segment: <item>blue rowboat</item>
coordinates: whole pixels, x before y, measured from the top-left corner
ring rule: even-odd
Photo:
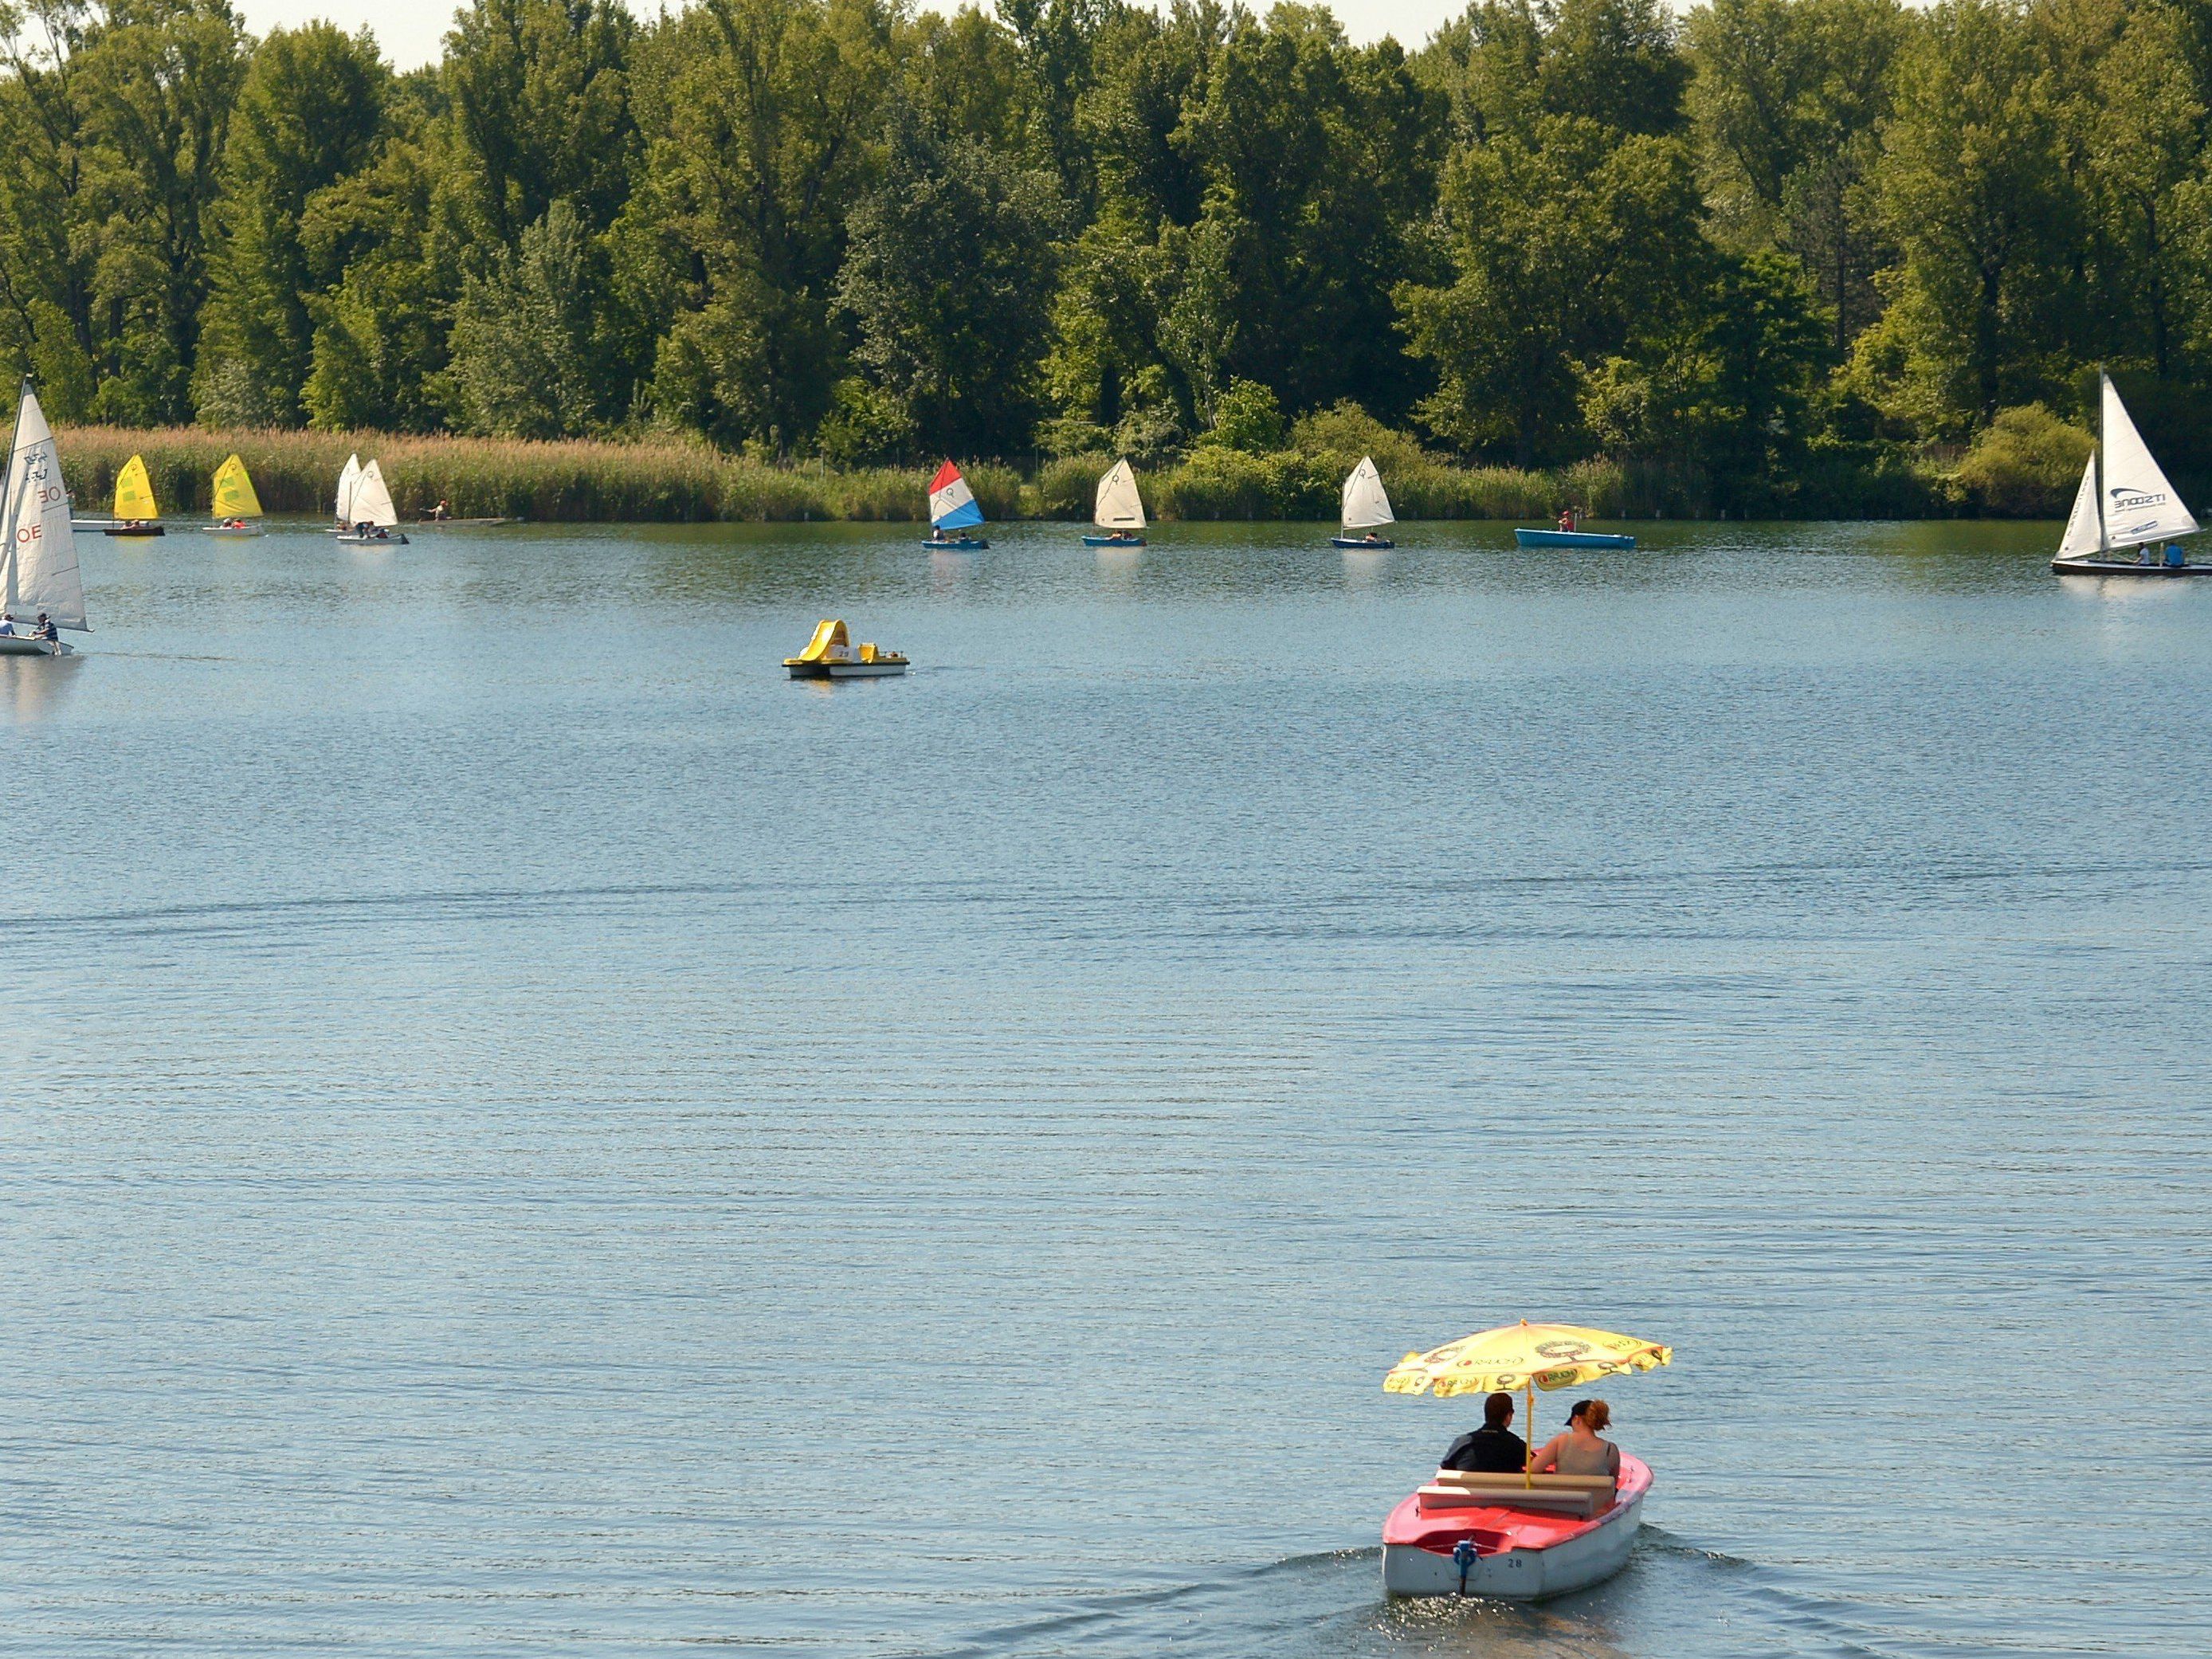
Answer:
[[[1522,548],[1560,547],[1589,549],[1633,550],[1638,545],[1634,536],[1521,528],[1516,528],[1514,532],[1518,545]]]

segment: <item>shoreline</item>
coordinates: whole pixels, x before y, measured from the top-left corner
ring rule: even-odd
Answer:
[[[367,432],[81,426],[57,431],[66,478],[82,517],[100,512],[127,459],[142,454],[165,514],[206,513],[212,471],[231,453],[241,456],[270,514],[322,514],[347,456],[379,459],[404,520],[419,520],[443,499],[454,518],[587,523],[781,522],[923,522],[930,465],[836,470],[818,463],[763,461],[686,439],[523,441]],[[1570,502],[1596,521],[1909,521],[2015,516],[1971,512],[1948,495],[1933,470],[1826,477],[1788,498],[1714,512],[1698,477],[1659,465],[1593,460],[1553,471],[1455,465],[1425,455],[1378,457],[1400,522],[1549,522]],[[1291,449],[1260,454],[1201,447],[1186,459],[1139,473],[1150,515],[1158,522],[1323,522],[1334,517],[1338,483],[1358,457]],[[961,463],[991,521],[1087,522],[1096,478],[1115,458],[1088,455],[1040,461],[1026,470],[998,460]]]

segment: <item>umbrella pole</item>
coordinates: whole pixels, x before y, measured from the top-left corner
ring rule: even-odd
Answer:
[[[1536,1445],[1534,1412],[1534,1391],[1532,1376],[1526,1389],[1526,1431],[1524,1467],[1524,1489],[1533,1489],[1534,1461]]]

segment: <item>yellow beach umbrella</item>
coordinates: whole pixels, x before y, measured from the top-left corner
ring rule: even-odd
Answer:
[[[1608,1376],[1647,1370],[1671,1363],[1671,1347],[1620,1334],[1562,1324],[1524,1322],[1480,1332],[1425,1352],[1410,1352],[1385,1376],[1386,1392],[1439,1396],[1522,1391],[1527,1395],[1526,1424],[1532,1464],[1534,1448],[1533,1393],[1584,1385]]]

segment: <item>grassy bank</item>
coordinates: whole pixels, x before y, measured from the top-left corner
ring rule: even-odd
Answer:
[[[545,521],[851,520],[905,520],[923,517],[927,470],[890,468],[837,471],[781,467],[722,453],[702,443],[674,440],[538,442],[368,433],[329,434],[295,430],[210,432],[194,428],[143,429],[82,426],[59,433],[65,477],[81,512],[105,511],[117,473],[133,453],[143,455],[165,513],[206,511],[214,469],[234,451],[245,459],[264,507],[274,513],[329,511],[339,472],[350,453],[379,460],[403,518],[417,518],[442,499],[459,517],[517,516]],[[1012,468],[984,463],[967,469],[972,485],[991,517],[1015,516],[1023,484]]]
[[[379,458],[403,517],[416,518],[443,499],[456,516],[586,521],[917,520],[923,517],[929,468],[884,468],[837,471],[807,464],[783,466],[726,454],[700,442],[680,440],[528,441],[362,433],[78,427],[60,434],[66,479],[82,513],[105,511],[118,471],[133,453],[143,455],[165,513],[205,512],[213,470],[233,451],[245,459],[266,508],[276,513],[326,511],[347,455]],[[1376,455],[1401,519],[1542,520],[1569,502],[1605,519],[1716,517],[1718,509],[1697,475],[1661,465],[1590,461],[1557,471],[1453,466],[1413,452]],[[1340,482],[1358,455],[1303,448],[1260,455],[1202,447],[1183,462],[1141,475],[1148,507],[1161,520],[1328,520],[1335,514]],[[1937,475],[1903,467],[1874,475],[1860,470],[1791,481],[1790,493],[1765,507],[1778,517],[1898,518],[1946,515],[1959,509]],[[1048,462],[1030,478],[1000,463],[963,464],[989,518],[1088,519],[1096,481],[1111,457],[1084,456]]]

